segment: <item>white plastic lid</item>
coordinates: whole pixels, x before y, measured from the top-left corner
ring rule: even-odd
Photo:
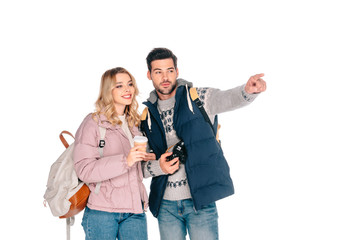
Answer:
[[[143,143],[148,141],[147,137],[143,136],[135,136],[134,138],[134,142],[138,142]]]

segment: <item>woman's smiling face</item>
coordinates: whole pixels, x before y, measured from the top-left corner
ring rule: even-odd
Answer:
[[[112,95],[116,109],[118,114],[123,115],[126,106],[131,104],[134,97],[135,88],[133,82],[131,78],[128,74],[124,73],[118,73],[115,75],[116,81],[116,83],[114,88],[112,91]]]

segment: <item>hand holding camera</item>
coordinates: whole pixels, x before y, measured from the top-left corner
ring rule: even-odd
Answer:
[[[175,158],[179,158],[180,162],[181,163],[185,164],[187,156],[187,155],[184,142],[182,141],[180,141],[174,145],[173,150],[173,154],[167,157],[167,161],[169,161]]]
[[[178,143],[174,145],[172,154],[171,152],[167,152],[163,154],[160,158],[160,166],[163,172],[167,174],[172,174],[176,172],[179,168],[180,161],[183,165],[186,161],[187,154],[185,149],[185,145],[183,141],[179,141]]]
[[[179,168],[179,163],[180,163],[178,158],[175,158],[171,160],[166,159],[173,154],[171,152],[167,152],[162,155],[161,156],[159,160],[160,162],[160,166],[162,171],[166,174],[172,174],[176,172]]]

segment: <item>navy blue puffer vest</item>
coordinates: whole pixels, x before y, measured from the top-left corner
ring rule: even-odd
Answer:
[[[188,156],[186,161],[185,168],[194,205],[197,210],[204,206],[233,194],[234,190],[233,184],[230,177],[229,168],[219,143],[217,141],[209,123],[205,121],[203,116],[195,103],[191,101],[193,108],[193,113],[188,107],[186,86],[179,86],[176,91],[175,99],[174,118],[174,127],[178,137],[184,141]],[[158,160],[167,148],[164,128],[157,108],[157,101],[154,105],[150,102],[144,102],[150,112],[151,122],[151,128],[150,130],[146,119],[141,122],[141,130],[145,133],[149,140],[149,145],[156,155]],[[150,210],[155,217],[157,217],[166,186],[168,175],[153,177],[150,188],[150,195],[149,200]],[[214,123],[214,129],[217,129],[217,122]]]

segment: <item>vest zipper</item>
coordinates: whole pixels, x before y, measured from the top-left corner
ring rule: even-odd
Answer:
[[[162,203],[163,198],[166,188],[166,184],[165,187],[162,191],[160,204],[159,204],[157,209],[156,216],[154,217],[158,217],[160,208]],[[166,183],[168,180],[168,174],[166,177]]]
[[[195,206],[195,202],[197,201],[195,201],[191,186],[190,185],[190,181],[189,176],[187,172],[187,168],[185,163],[185,170],[186,176],[188,180],[188,184],[189,188],[193,203],[193,208],[196,214],[197,210]]]

